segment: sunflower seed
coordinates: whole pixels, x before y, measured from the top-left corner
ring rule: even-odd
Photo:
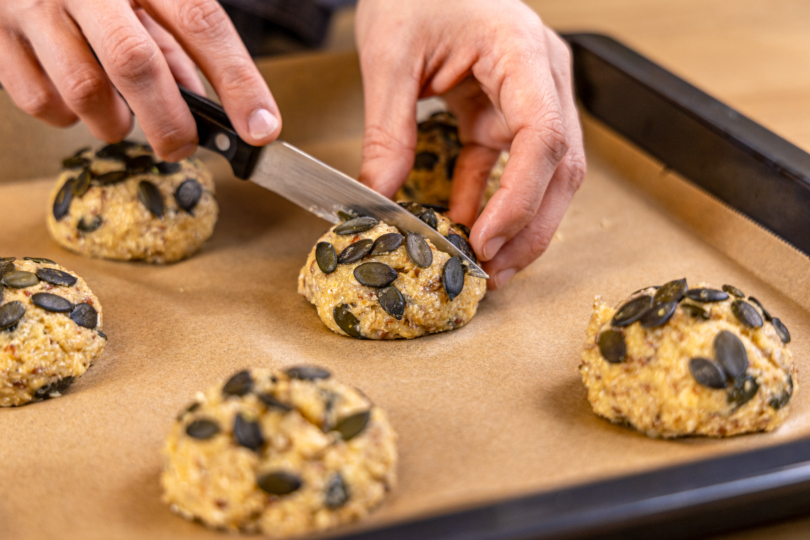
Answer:
[[[715,338],[713,345],[715,358],[717,362],[724,370],[730,378],[737,379],[745,376],[749,364],[746,351],[742,342],[736,335],[731,332],[726,330],[721,330]]]
[[[73,186],[72,190],[75,197],[80,198],[84,196],[91,187],[92,174],[89,169],[85,169],[80,173]]]
[[[315,258],[319,268],[325,274],[329,274],[335,271],[338,263],[337,255],[334,248],[330,242],[319,242],[316,247]]]
[[[102,148],[96,153],[96,157],[107,160],[125,161],[129,158],[125,150],[135,147],[136,145],[129,141],[121,141],[121,142],[108,145]]]
[[[364,258],[371,252],[374,242],[372,239],[362,239],[350,245],[340,252],[337,258],[337,264],[350,264],[358,261]]]
[[[655,303],[640,319],[640,323],[643,328],[653,328],[661,326],[667,323],[674,313],[678,304],[677,302],[669,302],[665,303]]]
[[[431,209],[435,211],[437,213],[445,213],[449,211],[449,208],[443,205],[438,204],[434,204],[422,203],[422,206],[427,209]]]
[[[448,240],[465,255],[475,262],[478,262],[477,258],[469,242],[465,238],[461,236],[456,234],[450,233],[448,236]]]
[[[258,395],[259,400],[265,404],[268,409],[277,409],[286,412],[290,411],[294,408],[290,405],[280,401],[272,395],[268,393],[263,393]]]
[[[398,273],[393,268],[386,264],[378,262],[367,262],[356,267],[353,273],[356,280],[363,285],[371,287],[385,287],[389,285],[398,278]]]
[[[342,507],[349,499],[349,490],[341,474],[336,472],[329,480],[326,485],[324,496],[324,501],[326,508],[335,509]]]
[[[94,307],[86,303],[82,303],[76,305],[70,314],[70,318],[78,325],[90,329],[95,329],[98,321],[98,314]]]
[[[97,334],[106,341],[108,340],[108,338],[106,334],[102,331],[97,329]]]
[[[397,249],[402,245],[404,238],[400,233],[388,233],[379,237],[375,240],[370,255],[379,255],[391,252]]]
[[[64,169],[77,169],[86,167],[90,165],[90,160],[80,156],[73,156],[63,160],[62,165]]]
[[[772,320],[772,316],[770,314],[758,300],[754,297],[748,297],[748,301],[756,305],[762,311],[762,315],[765,320],[770,322]]]
[[[731,295],[740,298],[745,298],[745,294],[741,290],[736,287],[732,285],[725,284],[722,286],[722,290]]]
[[[438,225],[438,219],[436,213],[433,209],[427,209],[420,217],[420,219],[433,229],[436,229]]]
[[[155,164],[155,166],[160,174],[164,175],[173,174],[178,172],[182,169],[181,163],[169,162],[164,161],[159,163]]]
[[[349,336],[358,339],[363,339],[359,329],[359,321],[351,312],[346,304],[340,304],[333,309],[333,317],[337,326]]]
[[[203,191],[201,184],[196,179],[188,178],[178,186],[174,194],[174,197],[178,207],[190,214],[193,215],[193,211],[201,198]]]
[[[783,408],[790,400],[792,396],[793,390],[793,382],[791,374],[787,374],[787,388],[780,393],[772,397],[769,401],[769,405],[776,410]]]
[[[458,155],[455,155],[447,159],[445,166],[445,170],[446,176],[448,180],[452,180],[454,175],[454,171]]]
[[[684,312],[696,319],[701,320],[710,320],[710,315],[705,309],[700,306],[694,304],[684,303],[680,305]]]
[[[253,390],[254,382],[250,373],[249,370],[242,370],[230,377],[223,387],[222,391],[225,396],[244,396]]]
[[[297,475],[283,471],[274,471],[276,472],[266,473],[257,478],[257,485],[264,491],[269,494],[280,496],[287,495],[296,491],[302,486],[302,480]]]
[[[150,172],[155,165],[154,160],[151,155],[140,155],[127,160],[126,167],[127,172],[131,175],[141,174]]]
[[[727,396],[727,402],[735,404],[735,408],[739,408],[753,398],[759,390],[759,385],[752,376],[746,376],[742,378],[736,379]]]
[[[13,271],[8,273],[3,277],[2,282],[4,285],[8,287],[21,289],[37,285],[39,283],[39,279],[34,273],[25,271]]]
[[[129,173],[125,170],[121,171],[112,171],[95,177],[94,181],[103,186],[108,186],[117,184],[122,182],[126,180],[130,177]]]
[[[181,421],[184,416],[189,413],[191,413],[195,411],[200,408],[200,403],[195,401],[196,402],[191,403],[187,408],[182,411],[178,415],[176,418],[177,421]]]
[[[358,217],[337,225],[333,230],[334,234],[345,235],[354,234],[368,230],[376,226],[379,222],[375,218],[367,216]]]
[[[46,399],[54,397],[53,394],[61,395],[75,380],[75,376],[66,376],[66,377],[41,387],[35,391],[34,396],[35,399]]]
[[[398,204],[409,212],[416,216],[416,217],[420,217],[425,211],[424,207],[418,203],[409,201],[405,201],[403,202],[399,202]]]
[[[153,216],[162,219],[164,214],[164,201],[160,190],[152,183],[144,180],[139,183],[138,192],[140,200]]]
[[[72,303],[63,297],[49,293],[35,293],[31,298],[32,303],[36,306],[47,311],[59,313],[63,313],[70,312],[74,307]]]
[[[13,262],[15,260],[14,256],[9,258],[0,258],[0,278],[4,277],[8,273],[14,271],[15,269]]]
[[[360,434],[364,430],[370,419],[370,409],[362,412],[354,414],[338,422],[334,429],[336,431],[340,433],[344,441],[348,441]]]
[[[721,366],[714,362],[706,358],[699,357],[690,359],[689,367],[692,374],[695,379],[700,385],[715,389],[719,389],[726,388],[727,384],[727,377]]]
[[[461,223],[455,223],[455,226],[465,235],[467,239],[469,239],[470,233],[470,228],[465,225]]]
[[[317,366],[304,365],[300,366],[296,366],[285,369],[285,372],[290,378],[295,379],[312,381],[322,379],[327,379],[331,377],[331,373],[325,369],[324,369]]]
[[[439,156],[432,152],[420,152],[416,154],[413,167],[414,170],[432,170],[437,164],[439,160]]]
[[[19,301],[12,301],[1,306],[0,307],[0,330],[5,330],[15,325],[24,315],[26,311],[24,305]]]
[[[790,333],[786,327],[779,318],[772,318],[771,322],[775,330],[783,343],[786,344],[790,343],[791,339]]]
[[[343,222],[348,221],[352,219],[354,219],[358,217],[357,215],[350,211],[338,210],[337,213],[338,218]]]
[[[646,295],[631,300],[620,307],[615,314],[611,322],[612,326],[621,327],[627,326],[639,320],[644,314],[653,304],[653,297]]]
[[[46,258],[38,257],[24,257],[24,260],[26,260],[37,263],[38,264],[58,264],[51,260]]]
[[[626,345],[622,332],[613,329],[609,329],[602,332],[598,337],[598,344],[601,355],[610,363],[621,363],[625,361],[626,357]]]
[[[753,328],[760,328],[763,324],[762,318],[760,315],[752,305],[742,300],[735,300],[731,305],[731,311],[740,322],[745,326]]]
[[[442,284],[451,301],[462,292],[465,282],[465,277],[464,268],[459,257],[451,257],[445,264],[442,273]]]
[[[61,286],[73,286],[77,281],[76,277],[66,272],[57,269],[49,268],[38,268],[36,274],[40,279],[54,285]]]
[[[653,298],[654,303],[658,303],[679,302],[685,295],[688,288],[686,279],[684,277],[683,279],[670,281],[657,290]]]
[[[406,252],[413,263],[420,267],[425,268],[429,267],[433,261],[433,256],[431,248],[423,237],[417,233],[408,232],[405,239]]]
[[[236,442],[240,445],[256,452],[260,451],[265,441],[260,426],[257,422],[248,420],[239,412],[235,418],[233,430],[233,435]]]
[[[92,147],[87,146],[81,148],[74,153],[72,157],[76,157],[80,156],[86,152],[90,151]]]
[[[52,210],[55,220],[59,221],[68,214],[73,195],[73,187],[76,180],[72,178],[65,182],[65,183],[58,192],[53,204]]]
[[[377,297],[380,304],[383,309],[397,320],[401,320],[405,309],[405,301],[400,291],[393,285],[388,286],[377,291]]]
[[[88,221],[86,217],[82,217],[77,225],[77,229],[83,233],[88,234],[93,232],[97,230],[103,223],[102,217],[97,215],[93,217]]]
[[[187,435],[195,439],[202,440],[206,440],[211,438],[218,434],[220,431],[219,425],[215,421],[207,419],[198,419],[191,423],[186,428]]]
[[[713,289],[699,288],[701,289],[691,289],[686,292],[686,296],[692,300],[704,303],[715,302],[727,300],[729,296],[726,292]]]

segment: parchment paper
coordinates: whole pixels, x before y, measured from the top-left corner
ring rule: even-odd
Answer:
[[[55,173],[60,159],[91,139],[83,127],[58,133],[22,116],[3,94],[0,98],[0,255],[50,257],[84,277],[103,303],[109,345],[100,360],[61,398],[0,412],[0,537],[12,539],[57,538],[151,539],[218,538],[222,535],[174,516],[159,500],[160,447],[174,417],[195,393],[247,366],[279,367],[303,363],[322,364],[344,382],[358,386],[387,410],[400,438],[400,486],[363,527],[373,527],[518,495],[779,443],[810,434],[810,391],[799,389],[789,421],[775,433],[716,440],[696,438],[671,441],[654,440],[597,418],[591,411],[576,369],[594,294],[614,303],[638,288],[686,276],[692,282],[731,283],[756,296],[788,325],[799,370],[809,369],[808,259],[664,171],[654,162],[589,120],[588,125],[589,173],[548,252],[504,289],[487,295],[473,321],[461,330],[411,341],[371,342],[339,337],[323,327],[312,306],[296,293],[296,275],[308,252],[328,224],[254,185],[232,179],[223,160],[203,155],[216,172],[221,217],[214,236],[193,259],[166,267],[89,260],[60,249],[45,230],[46,195],[53,179],[32,179]],[[355,56],[305,57],[261,64],[284,113],[284,138],[354,176],[359,169],[363,105]],[[677,197],[653,188],[666,175]],[[764,252],[745,248],[764,245]]]

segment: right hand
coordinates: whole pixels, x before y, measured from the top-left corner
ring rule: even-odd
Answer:
[[[227,15],[216,0],[14,0],[0,2],[0,80],[14,102],[24,111],[55,126],[64,127],[82,119],[96,138],[109,142],[121,141],[130,131],[134,113],[156,153],[165,160],[176,161],[193,154],[197,141],[196,124],[177,87],[177,82],[204,96],[205,89],[197,74],[194,60],[213,86],[238,133],[248,143],[259,146],[267,144],[277,137],[282,126],[277,105]]]

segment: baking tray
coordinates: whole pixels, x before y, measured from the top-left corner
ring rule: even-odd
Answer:
[[[369,520],[330,534],[358,538],[498,539],[616,537],[695,537],[806,513],[810,450],[810,395],[800,384],[788,422],[774,433],[727,439],[654,440],[593,416],[576,370],[594,293],[613,303],[637,287],[678,277],[733,284],[755,294],[790,326],[799,371],[810,370],[810,263],[793,223],[807,223],[800,211],[789,220],[765,221],[756,203],[740,207],[729,194],[692,174],[687,157],[711,143],[718,168],[708,181],[745,176],[759,203],[770,197],[800,200],[807,155],[737,115],[713,117],[709,112],[728,109],[615,42],[601,36],[568,36],[574,49],[578,93],[582,103],[590,172],[546,254],[502,290],[487,295],[472,323],[457,331],[407,342],[360,342],[329,333],[294,288],[297,271],[326,224],[268,192],[231,178],[223,161],[201,154],[214,171],[222,214],[214,236],[194,259],[164,267],[84,259],[55,247],[44,228],[45,199],[59,158],[92,141],[85,127],[58,132],[24,116],[0,93],[0,248],[5,254],[46,256],[83,275],[102,301],[109,346],[97,363],[62,398],[0,412],[0,538],[218,539],[224,536],[173,516],[159,500],[160,446],[176,413],[199,391],[246,366],[278,367],[298,363],[321,363],[341,380],[360,387],[387,411],[400,437],[400,486]],[[359,169],[362,128],[362,93],[356,55],[301,56],[259,63],[284,113],[284,138],[352,175]],[[632,93],[632,99],[613,101],[615,93]],[[669,142],[646,147],[655,136]]]

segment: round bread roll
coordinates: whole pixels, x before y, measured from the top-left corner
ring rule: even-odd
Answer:
[[[210,527],[260,533],[279,538],[321,531],[362,518],[381,502],[396,483],[396,435],[382,410],[374,405],[362,392],[333,380],[328,371],[312,366],[299,366],[280,371],[257,369],[241,371],[227,381],[199,394],[173,425],[164,448],[165,466],[161,478],[165,500],[173,510],[188,519],[198,519]]]
[[[69,250],[91,257],[121,260],[138,260],[153,263],[170,263],[193,255],[213,233],[218,213],[214,183],[206,167],[195,157],[176,163],[158,161],[149,147],[128,141],[124,141],[94,151],[86,147],[63,161],[63,169],[49,198],[46,226],[55,241]]]
[[[404,236],[394,227],[369,217],[359,217],[335,226],[320,238],[299,274],[298,291],[316,306],[319,317],[334,332],[360,339],[385,339],[412,338],[459,328],[472,319],[486,291],[486,280],[468,275],[460,259],[438,250],[430,241],[415,233],[408,233]],[[402,203],[405,207],[435,228],[474,260],[475,255],[467,240],[469,232],[465,226],[454,223],[435,208],[412,203]]]
[[[102,332],[103,318],[101,304],[83,279],[48,259],[29,258],[19,261],[12,257],[0,258],[0,407],[15,406],[59,396],[79,377],[83,374],[104,349],[108,337]]]
[[[798,386],[797,371],[787,344],[791,341],[789,331],[779,319],[770,315],[754,297],[747,297],[735,286],[725,285],[720,290],[704,283],[688,290],[686,279],[639,290],[615,308],[611,308],[596,298],[579,369],[594,411],[611,422],[628,423],[651,437],[672,437],[694,435],[722,437],[752,432],[772,430],[784,422],[789,412],[791,399]]]

